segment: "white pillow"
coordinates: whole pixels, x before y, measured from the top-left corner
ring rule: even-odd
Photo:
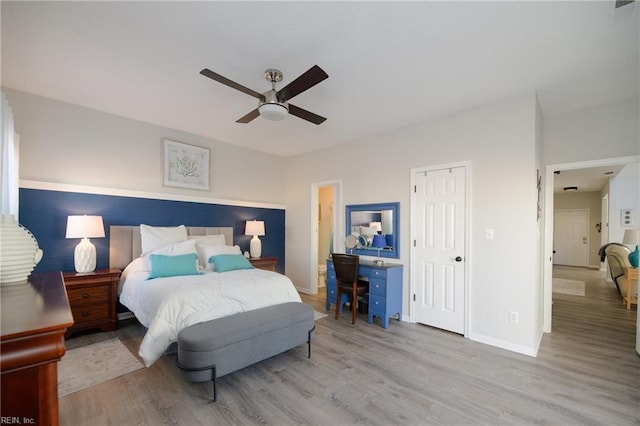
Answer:
[[[196,240],[187,240],[182,242],[174,244],[169,244],[155,249],[150,252],[146,253],[142,256],[145,262],[146,268],[150,271],[151,269],[150,254],[156,254],[169,256],[173,256],[193,253],[197,255],[196,246]],[[197,258],[196,261],[197,264]]]
[[[202,250],[205,261],[205,270],[210,271],[214,271],[214,265],[208,260],[213,256],[224,254],[242,254],[240,247],[238,245],[232,246],[218,246],[220,245],[213,246],[208,246],[202,246]]]
[[[224,234],[218,234],[214,235],[191,235],[187,238],[191,239],[196,240],[197,244],[202,245],[226,245],[225,236]]]
[[[122,273],[121,276],[125,276],[129,273],[133,273],[137,272],[148,271],[148,269],[146,263],[145,263],[143,258],[139,257],[138,257],[128,264]]]
[[[186,227],[182,225],[175,227],[158,227],[141,224],[140,226],[141,240],[141,250],[143,255],[148,253],[160,247],[185,241],[188,237]]]
[[[204,251],[203,247],[208,246],[225,246],[226,244],[225,237],[223,233],[218,235],[211,235],[201,236],[203,235],[189,236],[188,239],[196,241],[196,246],[198,257],[198,262],[201,268],[207,269],[208,257]]]

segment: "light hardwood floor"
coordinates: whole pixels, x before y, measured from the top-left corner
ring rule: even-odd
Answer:
[[[143,425],[306,424],[310,425],[387,424],[480,424],[625,425],[640,424],[640,358],[635,351],[636,307],[626,311],[612,283],[605,283],[603,272],[556,267],[554,276],[587,281],[586,296],[553,295],[553,332],[545,335],[536,359],[471,341],[460,336],[421,325],[392,321],[387,331],[377,322],[370,326],[362,314],[353,327],[348,314],[335,321],[332,315],[317,321],[310,360],[306,356],[306,345],[219,379],[217,403],[208,402],[209,385],[191,383],[181,378],[173,356],[166,356],[152,366],[59,399],[61,425]],[[116,333],[96,333],[69,339],[67,349],[117,335],[135,355],[143,334],[143,328],[133,320],[123,323]],[[302,295],[305,301],[324,312],[323,294],[316,296]]]

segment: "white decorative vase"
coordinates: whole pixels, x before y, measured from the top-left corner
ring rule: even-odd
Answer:
[[[42,257],[43,253],[38,244],[34,236],[25,228],[16,222],[14,215],[4,214],[0,223],[0,286],[6,286],[17,285],[26,282],[28,277]]]

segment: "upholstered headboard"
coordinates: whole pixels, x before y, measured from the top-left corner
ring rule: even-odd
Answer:
[[[109,264],[111,268],[123,269],[133,260],[141,255],[141,238],[139,226],[121,226],[111,225],[110,231]],[[187,231],[188,235],[213,235],[224,234],[227,245],[233,245],[233,227],[187,227]]]

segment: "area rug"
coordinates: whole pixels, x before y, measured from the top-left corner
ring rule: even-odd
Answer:
[[[137,370],[143,368],[143,364],[126,348],[119,338],[92,344],[67,351],[59,363],[58,368],[58,393],[59,397],[73,393],[107,381]]]
[[[565,279],[557,278],[553,278],[552,283],[552,291],[553,293],[573,295],[581,296],[585,296],[586,283],[583,281]]]
[[[327,317],[327,314],[314,310],[314,321],[316,321],[323,318]]]

